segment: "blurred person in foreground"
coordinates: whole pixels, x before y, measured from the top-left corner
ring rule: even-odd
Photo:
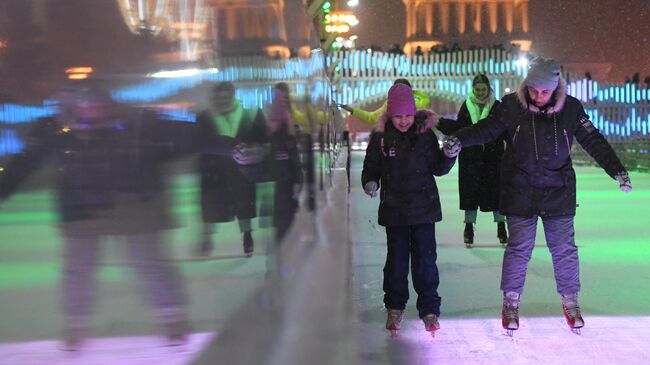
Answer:
[[[280,270],[282,265],[280,248],[284,239],[293,223],[297,211],[299,207],[299,197],[303,183],[303,175],[301,163],[298,151],[298,144],[290,111],[289,101],[281,83],[273,87],[273,96],[268,119],[268,127],[269,133],[268,142],[265,147],[266,156],[265,160],[258,164],[240,165],[240,169],[249,180],[257,182],[271,183],[266,185],[270,194],[265,197],[260,197],[260,206],[267,206],[274,230],[274,239],[267,251],[267,277],[275,271]]]
[[[509,236],[503,260],[501,287],[503,294],[502,325],[510,334],[519,327],[519,311],[520,297],[523,291],[527,268],[535,243],[537,220],[542,219],[547,244],[551,253],[558,293],[561,297],[562,307],[568,326],[577,333],[584,324],[578,301],[580,288],[578,251],[574,238],[574,218],[576,211],[576,177],[570,155],[574,138],[587,151],[612,179],[617,181],[622,191],[629,192],[632,188],[628,173],[610,145],[590,120],[579,100],[566,94],[566,85],[561,76],[560,64],[556,60],[539,57],[530,62],[527,76],[516,92],[504,96],[501,102],[485,120],[459,131],[445,141],[444,150],[448,156],[454,156],[463,148],[492,141],[506,133],[506,148],[502,158],[499,211],[507,217]]]
[[[219,156],[211,154],[202,154],[199,159],[199,170],[201,178],[201,204],[203,227],[202,237],[198,249],[198,255],[208,256],[213,250],[213,235],[215,231],[215,224],[229,222],[237,218],[242,236],[243,252],[247,257],[251,257],[254,251],[251,220],[257,216],[256,193],[256,183],[248,179],[240,170],[236,162],[228,156]],[[197,124],[206,143],[226,137],[235,139],[245,144],[261,144],[266,142],[268,135],[265,117],[259,108],[245,109],[240,100],[236,99],[234,85],[228,81],[214,85],[211,109],[202,111],[197,118]]]
[[[63,269],[62,280],[63,302],[67,328],[64,349],[72,351],[81,349],[89,333],[96,273],[103,239],[117,236],[126,242],[133,265],[144,281],[157,318],[164,328],[168,345],[180,345],[186,342],[189,328],[186,316],[186,301],[181,278],[166,251],[164,230],[175,227],[166,197],[163,163],[180,154],[201,152],[228,155],[232,152],[233,141],[224,139],[208,145],[200,143],[198,127],[188,123],[159,120],[155,113],[126,107],[113,101],[108,90],[96,81],[83,81],[75,84],[62,94],[57,115],[37,121],[28,139],[25,151],[14,156],[0,175],[0,200],[6,200],[44,160],[52,160],[56,167],[54,184],[60,219],[60,229],[63,239]]]
[[[275,228],[275,239],[278,244],[283,240],[292,223],[299,204],[298,199],[302,186],[303,178],[296,137],[294,133],[292,121],[289,112],[289,102],[283,92],[275,88],[273,94],[273,99],[269,121],[269,170],[271,179],[275,184],[273,206],[273,224]]]

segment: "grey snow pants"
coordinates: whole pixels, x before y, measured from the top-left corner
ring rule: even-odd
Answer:
[[[573,216],[564,216],[560,217],[541,217],[548,247],[551,253],[557,290],[563,296],[580,292],[578,248],[575,246]],[[520,294],[523,292],[527,268],[534,247],[538,217],[536,214],[533,218],[514,216],[507,216],[507,222],[509,234],[508,243],[504,255],[502,270],[501,288],[502,292],[516,292]]]

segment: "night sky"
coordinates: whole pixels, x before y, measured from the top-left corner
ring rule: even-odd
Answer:
[[[612,81],[620,81],[636,72],[640,72],[641,80],[650,73],[650,0],[529,0],[529,12],[533,52],[540,55],[554,58],[563,63],[604,62],[612,63],[613,67],[609,75]],[[358,38],[357,45],[377,44],[386,49],[393,43],[403,43],[405,32],[405,9],[402,0],[361,0],[356,12],[361,23],[356,27]],[[346,0],[339,0],[343,5]]]
[[[609,75],[611,81],[621,81],[636,72],[640,72],[642,81],[650,72],[650,0],[529,0],[531,37],[535,54],[556,58],[562,63],[611,63],[613,67]],[[57,69],[80,64],[90,64],[111,69],[142,63],[146,53],[145,41],[130,34],[121,17],[116,0],[66,0],[65,4],[50,0],[41,0],[47,5],[45,9],[48,23],[45,36],[51,46],[48,51],[50,64]],[[381,45],[386,50],[393,43],[403,43],[405,32],[405,8],[402,0],[361,0],[356,12],[361,23],[354,29],[358,37],[357,46]],[[1,0],[14,5],[21,4],[24,0]],[[338,0],[343,9],[348,0]]]

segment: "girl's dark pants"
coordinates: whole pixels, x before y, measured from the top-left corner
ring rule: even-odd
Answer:
[[[409,258],[414,288],[418,296],[416,305],[420,318],[430,314],[440,315],[441,299],[437,292],[439,281],[439,275],[436,263],[437,255],[436,251],[435,228],[435,223],[386,227],[387,241],[387,257],[384,269],[384,277],[383,288],[385,293],[384,302],[386,308],[404,310],[409,297],[408,277],[409,271]]]

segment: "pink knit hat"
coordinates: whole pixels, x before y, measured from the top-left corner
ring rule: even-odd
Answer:
[[[390,117],[402,115],[416,115],[416,107],[412,89],[408,86],[404,84],[395,84],[388,90],[387,112]]]
[[[271,115],[270,120],[288,122],[290,117],[288,107],[288,101],[286,95],[280,91],[274,88],[273,93],[273,99],[271,107]]]

